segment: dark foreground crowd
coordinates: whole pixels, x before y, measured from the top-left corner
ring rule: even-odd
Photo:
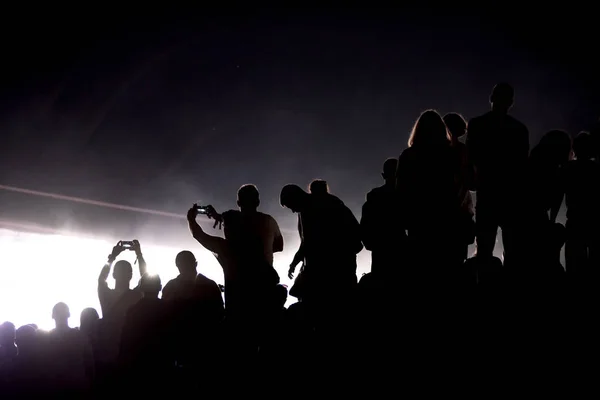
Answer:
[[[218,213],[213,206],[194,205],[187,213],[190,233],[206,249],[215,254],[224,272],[225,283],[222,287],[198,272],[197,261],[191,251],[181,251],[174,260],[180,275],[163,286],[159,276],[148,274],[139,241],[117,243],[100,273],[97,287],[102,316],[92,307],[81,312],[79,329],[69,327],[69,306],[58,302],[51,311],[57,327],[46,333],[32,324],[16,328],[8,321],[0,326],[0,397],[5,398],[65,397],[264,396],[385,396],[469,393],[526,395],[524,387],[533,387],[536,394],[570,380],[594,382],[599,328],[595,321],[600,263],[600,125],[573,138],[562,130],[549,131],[531,150],[526,126],[508,114],[515,93],[509,84],[496,84],[490,98],[491,111],[467,122],[457,113],[440,116],[435,110],[424,111],[413,126],[408,145],[399,158],[385,160],[382,175],[385,184],[368,192],[359,222],[339,198],[330,193],[326,181],[314,180],[307,191],[294,184],[281,188],[280,204],[298,215],[299,246],[287,274],[296,281],[288,293],[273,265],[273,254],[283,250],[284,242],[276,220],[259,211],[259,194],[255,185],[242,185],[237,195],[239,209]],[[364,247],[372,253],[371,272],[357,279],[356,256]],[[117,257],[124,250],[135,251],[141,279],[132,290],[132,264]],[[198,214],[206,215],[224,235],[209,235],[196,221]],[[502,260],[492,256],[499,226],[505,253]],[[567,209],[566,225],[555,222],[563,200]],[[467,247],[476,242],[476,256],[468,258]],[[112,269],[116,287],[109,288],[106,281]],[[288,294],[299,301],[285,309]],[[565,250],[565,267],[560,262],[563,245]],[[471,196],[476,191],[476,212]]]

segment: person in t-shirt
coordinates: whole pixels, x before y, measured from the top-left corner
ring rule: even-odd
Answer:
[[[284,241],[279,227],[275,219],[270,215],[257,211],[260,204],[260,197],[259,192],[256,186],[251,184],[246,184],[241,186],[237,193],[237,204],[240,210],[228,210],[221,214],[218,213],[213,206],[208,206],[209,211],[207,215],[210,218],[215,219],[215,226],[220,223],[224,224],[225,236],[232,240],[243,237],[247,241],[249,235],[254,236],[257,240],[262,242],[261,246],[264,253],[264,259],[269,265],[273,266],[273,254],[279,252],[283,251]]]
[[[142,297],[138,286],[130,290],[130,284],[132,277],[132,266],[128,261],[122,260],[115,263],[113,270],[113,277],[115,280],[115,289],[108,288],[107,281],[112,265],[119,254],[127,249],[119,242],[114,248],[107,261],[100,273],[98,280],[98,294],[103,318],[124,317],[128,309]],[[142,254],[140,245],[138,241],[134,240],[134,245],[131,249],[136,253],[140,276],[146,273],[146,263]]]
[[[117,360],[122,327],[128,310],[142,298],[142,294],[138,286],[130,290],[130,284],[132,277],[132,266],[128,261],[120,260],[114,264],[113,275],[115,282],[114,290],[108,287],[107,281],[112,265],[120,253],[127,249],[120,240],[113,249],[100,273],[98,280],[98,294],[102,312],[101,339],[101,352],[102,358],[101,363],[109,365]],[[146,274],[146,263],[143,257],[139,242],[135,239],[130,249],[136,253],[140,276]]]

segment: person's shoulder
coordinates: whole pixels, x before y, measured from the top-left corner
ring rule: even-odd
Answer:
[[[372,189],[366,194],[366,200],[369,201],[377,198],[381,196],[385,190],[385,188],[384,186],[380,186]]]
[[[213,280],[200,273],[198,273],[196,277],[196,284],[209,285],[211,285],[218,286],[216,282]]]
[[[172,279],[166,283],[162,290],[163,294],[165,292],[171,291],[170,290],[177,286],[177,278],[174,278]]]
[[[276,220],[272,215],[265,213],[261,212],[257,212],[257,214],[260,220],[265,221],[268,225],[273,226],[278,226],[278,224]]]
[[[483,114],[478,116],[472,117],[468,122],[468,128],[472,128],[473,125],[477,125],[485,122],[492,118],[492,114],[491,112],[487,112]]]
[[[526,131],[527,131],[527,129],[526,125],[512,115],[506,115],[506,120],[512,125],[515,130]]]
[[[407,147],[407,148],[403,150],[398,158],[399,162],[405,161],[411,159],[416,156],[417,150],[415,147]]]

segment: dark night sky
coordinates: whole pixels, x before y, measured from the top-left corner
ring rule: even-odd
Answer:
[[[547,129],[562,128],[574,133],[589,126],[598,116],[599,99],[594,21],[550,10],[536,16],[501,14],[451,16],[446,10],[412,10],[295,11],[293,16],[273,11],[238,12],[237,16],[213,13],[179,15],[165,12],[161,17],[80,15],[26,17],[19,14],[2,28],[3,70],[0,103],[0,183],[183,214],[194,201],[210,202],[219,209],[235,208],[235,192],[242,183],[254,182],[261,191],[264,211],[272,213],[285,228],[293,228],[292,215],[278,206],[278,190],[289,181],[304,185],[317,176],[329,181],[332,191],[341,197],[358,215],[366,192],[380,183],[379,171],[385,158],[401,154],[413,122],[424,108],[436,108],[442,113],[458,111],[468,118],[488,111],[487,97],[494,83],[501,80],[512,82],[517,92],[513,114],[528,125],[533,145]],[[0,191],[0,218],[32,221],[52,225],[72,224],[94,231],[110,229],[122,236],[142,231],[166,224],[160,218],[43,199]],[[171,237],[188,234],[176,220]]]

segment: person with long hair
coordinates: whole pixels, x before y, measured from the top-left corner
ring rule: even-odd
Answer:
[[[456,231],[460,217],[461,203],[460,195],[462,183],[460,159],[451,145],[451,137],[440,114],[434,110],[425,110],[415,122],[408,142],[408,146],[399,157],[396,184],[403,216],[408,234],[408,238],[413,254],[413,263],[420,264],[428,269],[439,268],[447,270],[447,266],[458,266],[464,259],[462,241]]]

